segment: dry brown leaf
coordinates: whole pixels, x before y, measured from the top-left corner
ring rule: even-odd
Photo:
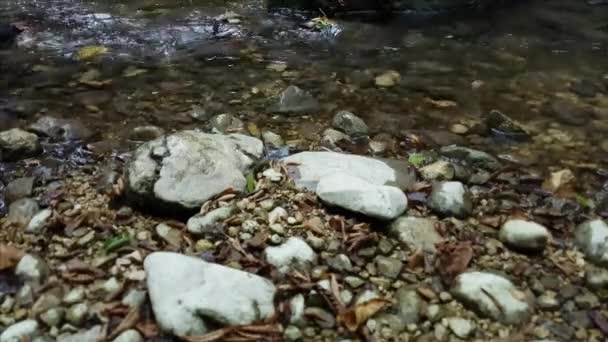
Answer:
[[[13,246],[4,245],[0,245],[0,270],[3,270],[7,269],[12,268],[17,265],[17,264],[25,254],[25,252]]]
[[[387,305],[391,303],[390,301],[383,299],[377,298],[356,305],[340,313],[337,318],[338,322],[352,332],[356,332],[359,328],[362,325],[370,318],[381,310]]]
[[[473,249],[470,242],[445,242],[437,245],[438,256],[438,263],[437,267],[441,276],[445,282],[450,283],[458,275],[466,270],[473,256]]]
[[[159,335],[160,331],[159,327],[157,325],[154,321],[148,321],[141,321],[136,324],[136,329],[146,338],[151,338]]]
[[[133,307],[119,324],[109,336],[108,339],[112,340],[113,339],[123,332],[134,327],[140,319],[140,309],[138,305],[137,307]]]
[[[282,334],[282,326],[277,324],[269,324],[265,325],[250,325],[226,327],[221,329],[216,330],[201,336],[182,336],[180,339],[187,342],[204,342],[227,341],[257,341],[268,340],[267,336],[274,336]],[[278,339],[269,339],[273,341]]]

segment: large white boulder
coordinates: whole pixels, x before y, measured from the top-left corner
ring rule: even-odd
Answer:
[[[274,314],[273,300],[276,289],[270,281],[254,274],[207,262],[197,258],[169,252],[157,252],[149,255],[144,262],[150,299],[157,322],[162,330],[180,336],[205,334],[208,330],[208,323],[220,323],[224,325],[236,325],[249,324],[269,317]]]

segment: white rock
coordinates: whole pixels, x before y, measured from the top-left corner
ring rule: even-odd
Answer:
[[[79,286],[79,287],[74,288],[67,293],[63,298],[63,302],[67,304],[73,304],[78,303],[84,300],[85,296],[85,290],[84,288]]]
[[[31,254],[27,254],[23,256],[17,265],[15,271],[15,275],[28,282],[35,286],[39,286],[44,283],[49,273],[48,267],[44,261],[40,258]]]
[[[435,183],[428,203],[429,207],[438,213],[445,216],[454,216],[458,218],[464,218],[470,215],[472,211],[472,201],[469,193],[461,182],[453,181],[448,182]]]
[[[221,221],[227,219],[234,213],[236,208],[232,206],[222,207],[213,210],[205,214],[198,214],[190,218],[187,222],[187,229],[190,233],[197,234],[216,234],[221,232]]]
[[[96,325],[91,328],[90,329],[73,334],[63,334],[57,337],[57,342],[77,342],[92,341],[90,342],[97,341],[101,341],[105,340],[104,328],[100,325]]]
[[[282,180],[283,176],[281,173],[271,168],[266,170],[261,174],[272,182],[279,182]]]
[[[589,261],[602,265],[608,265],[608,225],[603,221],[599,219],[588,221],[583,223],[576,228],[575,235],[575,242]]]
[[[360,178],[372,184],[379,185],[395,185],[402,189],[406,189],[415,183],[415,173],[409,164],[403,161],[383,159],[379,159],[333,152],[301,152],[283,159],[284,162],[288,164],[288,169],[298,187],[307,189],[312,191],[316,191],[317,185],[321,178],[330,175],[341,172]]]
[[[228,325],[248,324],[274,315],[274,300],[275,287],[269,280],[249,273],[176,253],[164,252],[157,252],[149,255],[144,262],[150,299],[157,322],[162,330],[179,336],[198,335],[206,333],[208,329],[204,319],[209,319],[213,322]]]
[[[544,249],[550,237],[549,231],[543,226],[534,222],[527,221],[523,220],[513,219],[504,223],[499,232],[499,239],[508,246],[517,250],[533,252],[539,252]]]
[[[38,330],[38,324],[36,320],[31,320],[27,320],[21,321],[10,326],[4,330],[0,336],[0,342],[19,342],[33,338],[37,334]]]
[[[290,324],[301,325],[306,322],[304,316],[305,304],[305,297],[301,294],[297,294],[289,301],[290,317]]]
[[[457,317],[452,317],[445,319],[447,320],[447,324],[451,331],[458,337],[462,339],[467,339],[475,330],[475,325],[472,321],[465,319]]]
[[[506,324],[517,324],[526,321],[530,316],[530,308],[528,304],[525,300],[524,293],[520,291],[507,279],[495,274],[483,272],[468,272],[460,274],[456,279],[452,291],[453,295],[460,301],[471,308],[483,317],[488,317]]]
[[[395,218],[402,214],[407,208],[407,198],[403,191],[396,187],[383,185],[376,185],[365,180],[342,172],[329,175],[321,178],[317,186],[317,195],[325,202],[355,212],[383,220],[390,220]]]
[[[307,269],[315,262],[317,257],[315,252],[313,250],[305,241],[298,237],[291,237],[286,242],[279,246],[275,247],[268,247],[264,250],[266,260],[272,265],[276,267],[281,273],[286,273],[294,269]]]
[[[44,209],[39,212],[35,215],[32,218],[26,227],[24,232],[31,234],[35,234],[40,233],[47,223],[50,217],[52,216],[53,212],[51,209]]]
[[[134,329],[130,329],[123,332],[117,337],[112,341],[115,342],[143,342],[144,340],[140,333],[136,330]]]
[[[287,211],[284,208],[280,207],[275,207],[268,215],[268,219],[270,224],[273,224],[281,221],[287,219],[288,215]]]

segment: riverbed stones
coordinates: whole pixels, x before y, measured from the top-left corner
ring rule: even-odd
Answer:
[[[578,226],[575,231],[575,242],[579,249],[584,253],[586,258],[591,262],[604,266],[608,265],[608,226],[602,219],[596,219],[594,220],[586,221]]]
[[[317,258],[316,254],[310,246],[305,241],[298,237],[291,237],[284,243],[279,246],[273,247],[267,247],[265,250],[265,257],[268,262],[269,263],[274,266],[282,273],[286,273],[292,270],[307,270],[314,264]]]
[[[36,200],[29,198],[23,198],[10,204],[9,208],[8,219],[13,222],[21,226],[27,225],[34,216],[38,213],[40,209],[38,204]]]
[[[503,224],[499,232],[499,239],[512,249],[524,252],[541,252],[545,247],[550,237],[549,231],[543,226],[537,223],[524,220],[512,219]]]
[[[214,133],[231,133],[243,131],[245,126],[242,120],[234,115],[228,113],[224,113],[215,116],[211,119],[211,123],[212,129]]]
[[[529,138],[529,134],[525,128],[519,123],[500,111],[496,110],[492,110],[486,115],[485,119],[487,127],[490,129],[490,133],[500,138],[505,138],[514,140],[518,141],[525,140]]]
[[[471,195],[461,182],[453,181],[447,182],[434,183],[428,203],[429,207],[440,215],[445,216],[453,216],[459,218],[467,218],[472,212],[472,202]]]
[[[209,324],[237,325],[248,324],[271,317],[274,313],[273,299],[276,290],[273,284],[268,280],[253,274],[176,253],[164,252],[156,252],[149,255],[144,262],[150,299],[157,322],[162,330],[179,336],[198,335],[206,333],[209,329]]]
[[[0,342],[20,342],[25,340],[29,340],[36,336],[38,332],[39,325],[36,320],[29,319],[14,324],[5,329],[0,336]]]
[[[404,245],[410,250],[414,251],[419,249],[426,252],[433,252],[436,250],[435,245],[443,240],[441,236],[436,230],[435,226],[439,223],[436,219],[409,216],[401,216],[391,224],[389,232],[399,240]]]
[[[457,277],[451,290],[452,293],[457,299],[483,317],[488,317],[506,324],[518,324],[527,320],[530,316],[530,308],[528,303],[524,300],[525,296],[523,292],[519,291],[509,280],[501,276],[491,273],[474,271],[462,273]]]
[[[42,136],[48,137],[52,140],[65,142],[66,141],[87,140],[93,136],[93,132],[86,127],[78,120],[58,118],[49,116],[43,116],[28,127],[28,129]]]
[[[363,180],[375,185],[390,185],[398,187],[403,190],[407,189],[414,184],[416,178],[413,168],[405,161],[364,157],[334,152],[301,152],[283,159],[288,165],[290,176],[294,180],[297,187],[301,189],[307,189],[315,192],[320,179],[328,175],[339,173],[345,173]]]
[[[401,189],[393,186],[379,185],[373,184],[355,176],[342,172],[322,177],[318,183],[316,191],[319,197],[326,203],[382,220],[390,220],[395,218],[402,214],[407,207],[407,198]]]
[[[37,136],[34,134],[18,128],[14,128],[9,130],[0,132],[0,160],[9,161],[13,161],[34,156],[40,153],[42,149]]]
[[[263,145],[260,140],[248,136],[237,134],[226,135],[208,134],[196,131],[181,131],[143,144],[135,152],[132,160],[127,167],[127,198],[136,204],[149,207],[159,207],[167,209],[194,211],[210,198],[228,189],[244,191],[247,185],[246,174],[251,166],[263,155]]]
[[[38,234],[50,223],[53,213],[52,209],[47,208],[40,211],[33,216],[25,228],[25,232],[29,234]]]
[[[320,104],[311,94],[296,86],[292,85],[279,94],[279,95],[275,103],[269,107],[269,111],[282,114],[290,115],[311,114],[315,114],[320,108]]]
[[[369,129],[365,122],[360,118],[354,114],[348,111],[338,111],[334,116],[332,122],[333,127],[342,131],[350,136],[364,136],[369,133]]]

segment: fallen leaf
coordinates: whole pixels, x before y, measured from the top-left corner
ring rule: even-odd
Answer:
[[[108,47],[102,46],[88,46],[80,49],[76,54],[76,59],[80,61],[89,60],[93,59],[100,56],[107,54],[109,51]]]
[[[7,269],[12,268],[17,265],[17,264],[25,254],[23,251],[15,247],[6,245],[0,245],[0,270],[3,270]]]
[[[140,319],[140,311],[139,306],[132,308],[125,317],[108,337],[109,341],[113,339],[123,332],[134,327]]]
[[[391,303],[390,301],[380,298],[376,298],[353,306],[350,308],[345,310],[338,315],[337,320],[338,322],[352,332],[356,332],[366,321],[380,311],[387,305]]]
[[[445,242],[437,245],[438,259],[438,264],[437,266],[440,274],[445,282],[449,284],[459,274],[466,270],[473,256],[473,249],[470,242]]]

